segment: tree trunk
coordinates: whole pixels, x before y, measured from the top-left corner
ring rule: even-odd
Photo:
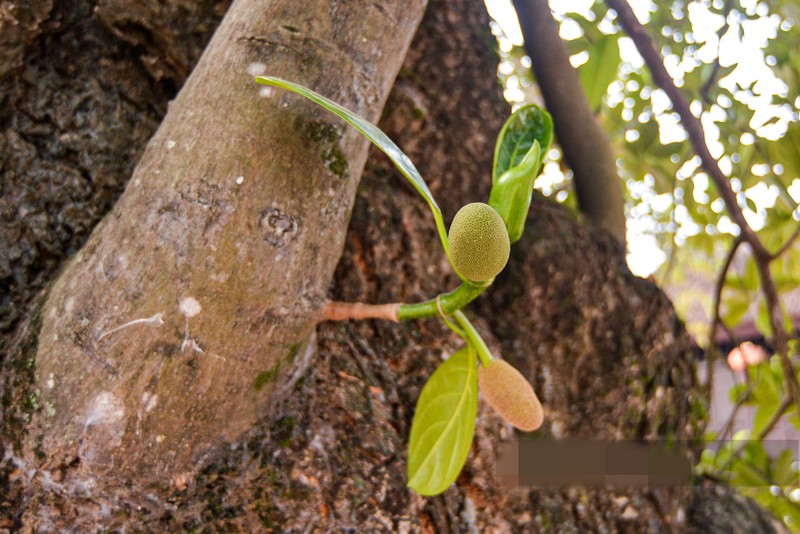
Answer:
[[[424,9],[423,2],[387,7],[367,1],[332,7],[327,1],[305,6],[292,1],[255,2],[235,2],[141,158],[124,195],[52,286],[42,312],[34,360],[36,381],[31,388],[34,403],[44,409],[33,411],[23,443],[23,457],[46,470],[76,465],[83,482],[100,486],[124,480],[169,480],[201,463],[212,445],[236,438],[253,424],[277,390],[279,371],[311,354],[315,307],[323,300],[342,249],[344,232],[369,144],[354,131],[344,129],[327,114],[291,96],[256,86],[253,75],[266,73],[294,79],[319,90],[368,118],[377,119]]]
[[[6,366],[4,387],[37,421],[47,421],[49,392],[62,390],[65,401],[78,407],[73,417],[56,420],[82,437],[70,455],[49,444],[37,461],[9,454],[4,465],[15,469],[3,487],[20,496],[12,510],[28,529],[218,530],[459,532],[608,531],[710,531],[769,532],[769,522],[757,508],[715,487],[661,490],[501,488],[495,480],[496,450],[513,435],[482,403],[471,457],[457,484],[440,497],[424,499],[405,488],[405,448],[413,407],[423,383],[440,360],[460,344],[437,319],[401,324],[372,321],[318,326],[316,351],[297,346],[312,327],[307,312],[324,290],[322,259],[336,257],[336,229],[307,226],[321,206],[307,188],[335,188],[339,230],[346,220],[345,192],[356,190],[360,145],[350,130],[336,141],[338,122],[290,96],[250,94],[239,102],[250,111],[219,111],[226,94],[247,94],[245,75],[214,94],[216,109],[202,117],[201,137],[221,118],[250,125],[225,124],[225,138],[207,146],[226,145],[228,153],[200,164],[198,152],[186,152],[178,134],[200,118],[178,99],[169,114],[185,113],[184,124],[162,126],[137,169],[126,197],[157,191],[145,214],[164,206],[171,228],[127,217],[137,208],[124,197],[68,270],[75,289],[62,277],[47,299],[60,317],[39,314],[43,322],[75,324],[74,317],[93,311],[82,338],[89,349],[69,348],[90,382],[70,386],[40,371],[54,330],[30,320]],[[563,209],[537,197],[524,239],[515,246],[509,268],[473,308],[485,319],[476,321],[493,350],[525,370],[540,394],[547,414],[541,437],[647,438],[685,440],[699,436],[701,394],[694,377],[692,344],[666,298],[653,285],[629,274],[614,240],[581,226]],[[415,160],[449,218],[463,203],[487,199],[494,138],[508,112],[494,77],[497,62],[482,5],[466,0],[432,2],[386,106],[381,125]],[[332,291],[334,299],[375,302],[426,299],[457,283],[439,247],[427,207],[374,150],[361,184]],[[341,84],[354,75],[326,67],[303,69],[299,80],[365,113],[376,113],[381,99],[363,108]],[[183,451],[165,456],[167,439],[216,424],[219,443],[187,468]],[[277,165],[290,165],[296,191],[279,201],[269,194],[279,188],[254,179]],[[166,238],[158,250],[161,261],[144,270],[148,255],[129,250],[127,268],[118,263],[123,238],[129,247],[150,246],[149,234]],[[283,121],[285,159],[268,158],[266,119]],[[332,175],[330,148],[339,147],[349,162],[349,179]],[[122,472],[101,478],[108,457],[124,467],[141,464],[144,477]],[[160,311],[166,324],[139,323],[103,336],[131,319],[151,317]],[[28,424],[27,444],[44,435],[55,442],[57,433]],[[229,252],[238,240],[246,245],[253,266]],[[268,293],[265,270],[281,278],[279,287]],[[22,387],[34,361],[39,386]],[[239,391],[225,390],[232,398],[214,398],[215,393],[241,379]],[[66,312],[68,294],[83,286],[85,291]],[[118,448],[132,448],[135,460],[115,458]],[[246,57],[231,71],[240,74],[256,59]],[[318,234],[329,240],[314,251],[308,244]],[[241,232],[232,242],[219,236],[229,228]],[[276,100],[289,104],[280,116],[270,103]],[[204,385],[209,389],[193,399],[185,394]],[[201,82],[202,64],[186,86]],[[160,181],[168,164],[174,181]],[[217,239],[217,252],[206,246],[206,239]],[[257,333],[263,356],[254,356]],[[123,293],[131,283],[142,292]],[[250,186],[246,200],[235,195]],[[297,57],[288,49],[277,58]],[[310,250],[319,263],[307,264]],[[244,155],[243,140],[254,144]],[[294,353],[294,363],[279,359]]]

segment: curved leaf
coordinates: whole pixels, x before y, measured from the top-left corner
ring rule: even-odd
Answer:
[[[515,111],[506,122],[498,137],[495,150],[492,178],[494,183],[507,171],[519,165],[532,148],[534,141],[538,141],[543,156],[548,150],[552,139],[553,125],[550,115],[536,105],[526,105]],[[538,173],[538,167],[533,176],[534,178]]]
[[[579,77],[585,91],[591,109],[596,112],[601,106],[603,97],[606,93],[610,84],[616,79],[621,60],[618,39],[618,35],[603,35],[588,48],[589,58],[587,62],[579,67]]]
[[[390,158],[396,167],[409,181],[416,190],[427,202],[433,214],[443,246],[449,259],[449,247],[441,210],[435,201],[423,178],[408,157],[389,137],[376,126],[340,105],[305,87],[276,77],[259,76],[255,79],[259,84],[280,87],[294,92],[312,101],[338,116],[356,129]]]
[[[510,242],[514,243],[519,240],[523,233],[530,206],[535,179],[542,165],[543,155],[538,140],[534,140],[531,148],[518,165],[513,167],[499,176],[491,189],[489,203],[501,216],[506,226]]]
[[[420,394],[410,434],[408,464],[408,486],[421,495],[430,496],[441,493],[455,481],[463,466],[469,451],[474,433],[477,410],[477,363],[475,350],[469,346],[458,351],[439,366],[431,376]]]

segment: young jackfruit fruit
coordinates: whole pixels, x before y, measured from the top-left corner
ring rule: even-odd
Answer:
[[[481,394],[491,407],[504,419],[520,430],[527,431],[535,430],[543,424],[543,412],[541,404],[531,385],[518,370],[504,360],[493,359],[487,366],[481,366],[478,371],[478,383]]]
[[[451,259],[456,270],[466,279],[475,282],[483,282],[496,276],[505,266],[508,260],[510,251],[510,240],[503,219],[493,207],[483,203],[471,203],[462,207],[453,219],[448,236]]]

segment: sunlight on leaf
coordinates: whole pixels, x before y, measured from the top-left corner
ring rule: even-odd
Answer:
[[[408,486],[421,495],[429,496],[441,493],[455,481],[465,462],[472,442],[477,412],[477,362],[475,350],[469,346],[458,351],[440,365],[431,376],[420,394],[410,434],[408,464]]]
[[[606,93],[610,84],[617,79],[617,74],[621,61],[617,35],[604,35],[588,48],[589,60],[579,68],[579,77],[586,93],[587,99],[592,110],[596,112],[601,106],[603,97]]]
[[[498,137],[495,150],[492,179],[494,184],[501,175],[520,164],[532,148],[534,141],[538,141],[541,148],[542,158],[549,148],[552,139],[553,125],[550,115],[536,105],[526,105],[515,111],[506,122]]]

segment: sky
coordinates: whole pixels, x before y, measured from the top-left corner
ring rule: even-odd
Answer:
[[[787,88],[775,75],[766,63],[762,48],[768,39],[775,36],[780,22],[776,16],[752,20],[741,20],[729,16],[729,29],[720,40],[717,33],[724,23],[723,18],[698,3],[690,3],[687,13],[693,27],[693,36],[698,45],[696,57],[702,61],[712,61],[718,53],[723,67],[739,62],[739,67],[719,82],[732,90],[737,83],[746,86],[755,81],[754,93],[759,96],[742,95],[743,101],[757,110],[751,123],[760,136],[774,139],[782,136],[791,118],[791,111],[771,105],[771,94],[786,94]],[[649,276],[668,258],[658,245],[652,222],[641,216],[634,207],[628,215],[628,262],[632,271],[639,276]],[[503,32],[499,37],[501,48],[524,44],[512,0],[485,0],[488,10]],[[664,92],[658,89],[653,93],[652,106],[659,128],[659,136],[662,143],[686,140],[686,135],[675,114],[670,113],[670,101]],[[715,121],[724,120],[723,108],[712,109],[701,117],[710,151],[720,162],[723,171],[730,168],[730,161],[726,160]],[[637,189],[636,194],[653,209],[663,211],[672,207],[671,195],[657,195],[648,180],[630,184]],[[754,200],[760,211],[774,205],[777,195],[776,188],[762,183],[746,191],[747,196]],[[546,166],[536,185],[546,193],[557,189],[566,179],[556,164]],[[593,0],[574,0],[569,2],[549,2],[557,17],[563,14],[560,10],[567,6],[573,12],[589,15]],[[619,42],[622,60],[637,68],[644,64],[631,40],[624,36]],[[677,209],[675,215],[679,228],[676,241],[680,244],[686,237],[702,230],[688,220],[688,215]],[[692,60],[680,61],[677,56],[668,56],[665,61],[668,72],[676,79],[695,66]],[[650,0],[630,0],[630,4],[641,22],[648,23]],[[581,30],[576,23],[567,20],[561,27],[561,36],[568,41],[581,35]],[[507,87],[506,96],[511,102],[521,102],[525,97],[521,87]],[[678,172],[690,176],[699,166],[699,159],[695,157],[686,162]],[[695,196],[703,196],[708,186],[708,180],[696,175]],[[747,220],[756,230],[763,226],[763,219],[753,212],[746,211]],[[767,5],[759,5],[756,0],[741,0],[742,9],[763,10]],[[613,83],[608,93],[609,105],[623,97]],[[789,189],[795,200],[800,201],[800,181],[796,180]],[[734,225],[722,223],[720,230],[732,233],[739,231]],[[578,55],[571,58],[576,67],[587,59]],[[745,145],[753,142],[751,134],[748,140],[744,135],[741,141]],[[604,20],[599,23],[600,30],[611,23]],[[778,118],[768,125],[761,126],[773,117]]]

